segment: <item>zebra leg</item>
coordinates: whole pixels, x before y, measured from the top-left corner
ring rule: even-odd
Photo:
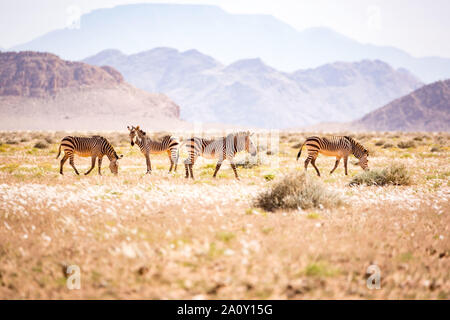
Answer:
[[[169,169],[169,173],[171,172],[174,164],[174,162],[171,155],[171,151],[169,149],[167,152],[169,157],[170,163],[171,164]]]
[[[319,177],[320,177],[320,173],[318,169],[315,164],[315,162],[316,158],[312,158],[311,161],[311,163],[315,169]]]
[[[64,164],[67,160],[69,157],[69,155],[65,153],[63,157],[60,162],[60,174],[63,175],[63,168]]]
[[[345,158],[344,156],[344,161],[345,175],[348,175],[347,170],[347,166],[348,156],[346,156]]]
[[[98,173],[101,177],[101,170],[102,158],[104,157],[99,157],[98,160]]]
[[[96,160],[96,157],[92,157],[91,160],[92,160],[91,167],[85,174],[86,175],[87,175],[94,169]]]
[[[70,157],[69,162],[70,164],[73,168],[76,174],[79,175],[79,173],[74,164],[74,157],[73,153]]]
[[[147,154],[145,155],[146,159],[147,170],[146,174],[151,174],[152,169],[151,168],[151,163],[149,154]]]
[[[186,174],[185,177],[186,179],[189,178],[189,173],[188,164],[185,163],[185,170]]]
[[[215,171],[213,175],[213,178],[216,178],[216,176],[221,166],[222,162],[220,161],[218,161],[216,165]]]
[[[239,180],[241,179],[239,178],[235,164],[233,161],[230,161],[230,163],[235,175],[235,177],[238,181]]]
[[[338,166],[340,161],[340,158],[336,158],[335,166],[334,167],[330,172],[330,174],[332,174]]]
[[[188,165],[189,169],[190,176],[193,180],[194,179],[193,170],[193,163],[192,163]]]

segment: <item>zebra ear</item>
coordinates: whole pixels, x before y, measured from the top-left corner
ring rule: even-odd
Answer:
[[[140,126],[139,125],[135,128],[138,130],[139,130]]]

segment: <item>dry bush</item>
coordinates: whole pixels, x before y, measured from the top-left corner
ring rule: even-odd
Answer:
[[[398,148],[404,149],[411,148],[415,147],[415,144],[413,140],[408,140],[410,141],[402,141],[397,144]]]
[[[411,177],[405,166],[401,164],[394,163],[388,167],[381,170],[376,170],[365,171],[355,176],[350,182],[350,186],[361,185],[365,184],[369,186],[372,185],[382,186],[387,185],[411,185]]]
[[[383,148],[387,149],[388,148],[392,148],[394,145],[390,143],[385,143],[383,146]]]
[[[39,149],[45,149],[49,147],[49,145],[44,141],[40,141],[36,143],[33,147]]]
[[[431,152],[441,152],[442,151],[440,147],[435,147],[437,146],[433,147],[432,147],[430,151]]]
[[[7,139],[6,144],[13,145],[19,144],[18,143],[18,141],[14,140],[8,140]]]
[[[254,201],[255,206],[268,211],[274,211],[277,209],[299,209],[297,208],[307,209],[311,208],[334,207],[341,205],[342,201],[338,194],[327,190],[319,180],[308,179],[304,173],[292,172],[287,174],[270,186],[268,190],[264,191],[257,196]]]
[[[262,155],[258,154],[254,157],[248,155],[243,159],[239,161],[235,162],[236,167],[239,167],[249,169],[262,165],[262,161],[261,156]]]
[[[375,146],[381,146],[385,144],[385,141],[381,140],[377,140],[379,141],[375,142]]]

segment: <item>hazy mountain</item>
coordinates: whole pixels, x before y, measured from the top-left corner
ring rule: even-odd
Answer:
[[[93,66],[80,62],[72,62],[61,60],[58,56],[48,53],[26,52],[8,52],[0,54],[0,129],[66,129],[70,130],[81,129],[125,129],[127,122],[139,121],[139,123],[156,125],[160,127],[164,124],[179,120],[179,107],[163,94],[152,94],[134,87],[126,82],[118,71],[109,66],[101,67]]]
[[[303,68],[311,68],[335,61],[357,61],[365,59],[385,61],[396,68],[402,67],[408,69],[425,82],[430,82],[450,77],[450,59],[434,57],[424,58],[415,58],[396,48],[362,44],[326,28],[313,28],[299,32],[287,24],[269,15],[252,15],[230,14],[215,6],[201,5],[155,4],[136,4],[96,10],[82,16],[79,29],[63,29],[53,31],[24,44],[12,48],[12,50],[29,50],[53,52],[66,59],[78,60],[108,48],[116,48],[128,54],[144,51],[156,47],[172,47],[182,51],[195,48],[228,64],[238,60],[259,57],[273,67],[288,72]]]
[[[448,80],[436,82],[422,87],[407,95],[395,100],[387,105],[368,114],[355,123],[367,129],[383,131],[393,131],[397,130],[406,131],[450,131],[450,79]]]
[[[395,70],[384,62],[366,60],[354,63],[337,63],[329,64],[313,69],[301,70],[291,73],[284,73],[269,66],[259,59],[250,59],[240,60],[228,65],[224,65],[214,59],[195,50],[182,52],[169,48],[158,48],[128,56],[117,50],[106,50],[84,60],[88,64],[112,66],[121,72],[127,81],[140,88],[152,92],[161,92],[171,97],[181,108],[181,117],[189,121],[216,122],[257,126],[269,128],[281,128],[307,125],[323,121],[347,121],[356,119],[396,98],[421,86],[420,82],[406,70]]]

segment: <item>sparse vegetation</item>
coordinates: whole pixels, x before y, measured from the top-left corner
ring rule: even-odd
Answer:
[[[307,179],[305,173],[293,172],[283,176],[282,178],[269,187],[269,189],[259,194],[255,200],[255,206],[268,211],[274,211],[278,209],[305,209],[312,208],[335,207],[340,205],[343,202],[337,194],[326,189],[321,182],[313,179]]]
[[[369,186],[372,185],[382,186],[387,185],[398,185],[398,186],[411,184],[411,178],[409,173],[406,168],[403,164],[397,164],[395,163],[381,170],[376,169],[364,172],[357,175],[351,180],[350,184],[351,186],[364,184]]]
[[[55,159],[56,142],[45,149],[34,148],[35,144],[50,138],[57,142],[69,133],[65,132],[0,132],[0,227],[0,261],[0,297],[7,299],[132,299],[146,297],[154,299],[316,299],[447,299],[450,291],[450,280],[445,277],[449,268],[448,227],[450,223],[449,179],[450,175],[448,133],[431,133],[412,149],[396,149],[398,142],[412,140],[423,133],[363,133],[367,148],[375,149],[376,154],[370,154],[370,169],[383,172],[383,181],[396,181],[383,187],[367,186],[349,187],[349,183],[362,172],[360,167],[349,166],[349,175],[345,177],[342,162],[333,175],[328,174],[334,164],[334,157],[318,156],[317,166],[323,174],[319,179],[310,167],[304,184],[297,184],[304,171],[303,161],[295,161],[296,150],[290,147],[313,133],[284,132],[275,156],[265,156],[266,147],[261,148],[261,162],[256,166],[239,170],[241,180],[237,182],[227,160],[216,179],[211,178],[217,161],[199,158],[196,164],[196,181],[185,180],[183,162],[187,153],[182,149],[177,173],[167,175],[169,163],[166,154],[151,156],[153,173],[145,176],[145,160],[137,147],[131,148],[125,133],[70,132],[70,136],[100,134],[126,144],[114,147],[126,156],[120,160],[119,176],[115,177],[109,171],[107,158],[103,162],[102,177],[98,176],[97,167],[87,176],[76,176],[69,164],[65,166],[64,176],[58,175],[60,159]],[[366,268],[375,262],[382,272],[382,290],[368,290]],[[272,209],[274,205],[270,192],[279,184],[282,205],[270,211],[256,206],[255,198],[262,194],[270,194],[266,199]],[[82,289],[67,290],[67,265],[77,264],[81,268]],[[82,174],[91,166],[91,158],[75,157],[76,166]],[[379,140],[385,141],[382,148],[373,146]],[[21,142],[13,145],[5,144],[9,140]],[[439,147],[440,152],[429,152],[434,147]],[[239,154],[236,160],[245,158],[246,154]],[[410,184],[402,183],[408,175]],[[308,209],[297,210],[304,203]],[[395,164],[404,169],[393,170]],[[329,198],[328,193],[339,196]],[[290,184],[285,177],[292,177]]]

